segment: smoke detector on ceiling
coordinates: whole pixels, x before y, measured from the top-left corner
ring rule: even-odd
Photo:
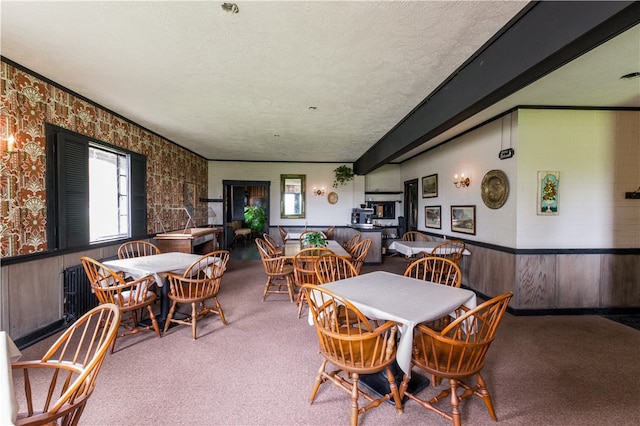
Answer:
[[[638,77],[640,77],[640,72],[634,72],[627,74],[620,77],[620,79],[630,79]]]
[[[223,3],[221,6],[221,7],[224,11],[229,13],[236,14],[239,12],[239,8],[238,8],[237,4],[233,3]]]

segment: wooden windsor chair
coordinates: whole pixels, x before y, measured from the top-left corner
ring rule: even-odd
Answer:
[[[322,231],[328,240],[334,240],[335,230],[335,226],[332,226],[326,229],[327,230]]]
[[[294,273],[293,266],[287,262],[287,258],[270,252],[269,246],[263,239],[257,238],[255,240],[263,265],[267,278],[263,293],[262,300],[263,302],[268,294],[288,294],[291,302],[294,302]]]
[[[138,257],[152,255],[160,254],[161,252],[159,248],[155,245],[151,243],[144,241],[129,241],[131,242],[123,243],[118,249],[118,258],[121,259]]]
[[[154,330],[158,338],[161,338],[159,326],[151,306],[158,297],[152,288],[156,285],[154,277],[150,275],[131,281],[125,281],[123,277],[96,260],[83,256],[81,262],[91,284],[92,289],[100,304],[115,304],[119,309],[122,315],[120,326],[124,331],[120,333],[113,340],[111,351],[113,353],[118,338],[136,334],[143,331]],[[145,326],[139,323],[138,312],[142,309],[147,309],[152,325]]]
[[[459,240],[445,240],[435,246],[431,252],[431,256],[443,257],[452,260],[459,266],[461,262],[462,257],[465,250],[466,246],[464,242]]]
[[[474,396],[482,398],[492,419],[498,421],[492,400],[485,381],[481,374],[487,352],[495,337],[497,329],[513,294],[506,293],[487,301],[472,309],[462,306],[457,311],[456,319],[441,331],[435,331],[424,325],[417,325],[414,337],[414,352],[412,356],[412,366],[431,374],[432,380],[449,379],[449,388],[428,400],[422,399],[406,390],[409,378],[405,376],[401,386],[401,394],[417,402],[424,408],[452,421],[455,426],[461,426],[461,417],[459,403],[464,399]],[[448,412],[434,405],[448,397],[452,410]],[[475,377],[475,385],[464,382],[470,377]],[[457,393],[460,388],[463,393]]]
[[[392,399],[398,412],[402,414],[403,408],[399,391],[390,367],[395,360],[396,348],[395,343],[397,326],[393,321],[386,321],[383,325],[375,326],[350,302],[336,295],[322,286],[306,284],[302,286],[306,295],[319,341],[319,351],[323,358],[310,398],[310,404],[314,402],[320,386],[327,381],[351,395],[350,426],[357,426],[359,415],[370,409],[378,406],[383,402]],[[373,398],[358,386],[360,374],[372,374],[385,371],[391,392],[378,398]],[[339,322],[337,318],[340,309],[347,312]],[[367,404],[363,406],[359,405],[359,398],[367,399]],[[329,363],[336,367],[333,371],[326,371]]]
[[[351,251],[355,245],[359,242],[361,237],[360,234],[355,234],[346,241],[343,245],[343,246],[347,252],[351,252]]]
[[[283,228],[279,226],[278,225],[278,229],[282,242],[283,247],[286,243],[288,232]]]
[[[264,241],[270,246],[270,250],[275,254],[280,255],[282,254],[284,247],[284,245],[277,242],[277,240],[267,233],[264,233],[263,236]]]
[[[352,263],[359,275],[361,270],[369,250],[370,250],[372,243],[372,239],[364,239],[357,243],[350,252],[352,259]]]
[[[358,272],[351,262],[347,259],[331,253],[320,256],[315,263],[314,267],[317,279],[317,284],[322,284],[352,277],[357,276]]]
[[[441,257],[427,256],[414,261],[405,269],[404,276],[410,277],[422,280],[454,287],[459,288],[462,281],[462,274],[460,269],[456,263],[449,259]],[[422,323],[434,330],[442,330],[451,322],[452,317],[448,315],[428,322]]]
[[[293,262],[295,282],[299,289],[296,300],[298,307],[298,318],[300,318],[303,305],[306,304],[306,297],[301,287],[305,284],[318,284],[318,278],[316,274],[315,263],[320,257],[326,254],[334,254],[333,251],[325,247],[305,248],[294,255]]]
[[[190,265],[182,275],[171,273],[166,274],[170,287],[168,296],[171,301],[171,306],[164,327],[164,333],[168,331],[171,323],[186,325],[191,325],[193,339],[197,339],[197,319],[211,313],[219,316],[222,324],[227,325],[222,307],[219,302],[218,297],[222,279],[230,256],[227,250],[219,250],[204,255]],[[185,319],[176,318],[176,309],[179,304],[191,304],[191,315]],[[206,305],[207,300],[211,302],[210,306]]]
[[[89,398],[94,390],[97,377],[109,348],[115,340],[120,323],[121,313],[117,305],[108,303],[97,306],[83,315],[68,328],[61,335],[40,360],[26,361],[18,361],[11,364],[12,371],[22,371],[16,378],[14,389],[18,400],[25,401],[24,411],[17,414],[16,425],[57,425],[66,426],[77,425]]]

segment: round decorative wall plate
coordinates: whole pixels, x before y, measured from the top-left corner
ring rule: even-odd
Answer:
[[[338,200],[338,196],[337,193],[333,192],[330,192],[327,198],[329,203],[332,204],[336,204]]]
[[[486,206],[492,209],[498,209],[503,206],[507,199],[508,198],[509,188],[508,178],[504,172],[496,169],[497,170],[492,170],[486,173],[481,184],[481,193],[482,199]]]

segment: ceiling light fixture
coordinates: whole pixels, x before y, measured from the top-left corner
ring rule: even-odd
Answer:
[[[228,13],[235,14],[239,13],[239,9],[236,3],[223,3],[221,6],[221,7],[224,11]]]
[[[640,77],[640,72],[634,72],[627,74],[620,77],[620,79],[630,79],[638,77]]]

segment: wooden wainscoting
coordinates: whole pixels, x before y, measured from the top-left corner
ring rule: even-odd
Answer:
[[[632,254],[588,253],[584,254],[519,254],[466,243],[472,256],[463,256],[462,268],[463,274],[463,284],[485,295],[492,297],[508,291],[515,292],[509,307],[518,310],[552,310],[583,309],[640,308],[640,254]]]

